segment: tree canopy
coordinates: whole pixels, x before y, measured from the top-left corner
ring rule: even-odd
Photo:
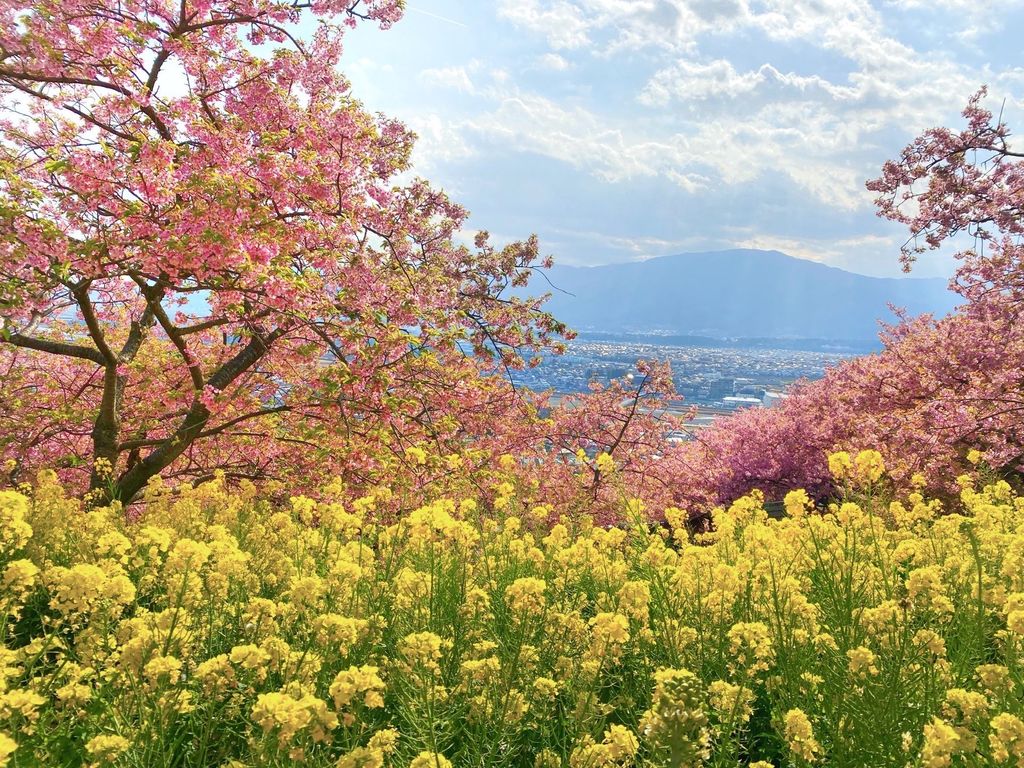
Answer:
[[[102,498],[133,499],[152,476],[201,479],[218,468],[238,477],[273,477],[343,460],[356,473],[382,451],[401,454],[410,444],[451,435],[486,402],[510,404],[507,390],[486,381],[487,374],[522,363],[523,355],[552,344],[564,328],[541,310],[541,300],[517,298],[507,289],[523,285],[540,261],[534,237],[496,249],[484,233],[465,238],[466,211],[409,170],[413,135],[399,122],[364,110],[337,69],[345,30],[363,21],[389,27],[403,12],[400,0],[246,0],[138,0],[129,3],[87,0],[31,4],[5,0],[0,5],[0,367],[3,371],[0,452],[17,461],[16,472],[49,465],[70,476],[88,469],[92,491]],[[312,31],[296,26],[304,14],[316,21]]]

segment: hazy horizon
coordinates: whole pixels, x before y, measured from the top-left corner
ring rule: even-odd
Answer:
[[[737,251],[747,251],[768,254],[774,253],[863,277],[885,279],[934,281],[948,282],[947,276],[921,274],[917,269],[907,272],[900,271],[895,274],[878,275],[865,273],[853,268],[832,264],[803,256],[791,254],[779,249],[741,248],[724,247],[715,249],[688,250],[662,254],[642,255],[617,261],[590,264],[576,263],[566,263],[556,259],[555,267],[570,267],[576,269],[591,269],[622,264],[637,264],[655,260],[698,255],[726,254]]]

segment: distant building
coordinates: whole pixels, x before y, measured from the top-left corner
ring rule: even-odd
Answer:
[[[746,407],[758,407],[762,405],[762,400],[756,397],[742,396],[727,396],[721,399],[725,407],[731,409],[736,409]]]
[[[747,384],[740,387],[737,380],[734,392],[736,395],[754,397],[759,399],[763,398],[767,390],[764,386],[760,386],[752,384]]]
[[[779,403],[789,395],[785,393],[773,391],[766,391],[761,400],[763,407],[771,407]]]
[[[709,389],[709,397],[713,400],[718,400],[734,395],[734,380],[731,378],[720,378],[710,382]]]

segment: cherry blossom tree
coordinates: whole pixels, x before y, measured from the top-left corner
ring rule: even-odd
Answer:
[[[989,298],[1006,308],[1020,304],[1024,293],[1024,242],[1024,153],[1011,149],[1009,127],[981,104],[987,93],[984,87],[973,96],[962,113],[968,124],[960,133],[947,128],[935,128],[925,132],[902,151],[899,158],[885,163],[880,177],[867,183],[868,189],[877,193],[876,203],[880,216],[906,225],[911,235],[901,250],[902,267],[908,272],[920,254],[949,244],[965,246],[955,252],[960,264],[951,286],[975,305]]]
[[[523,285],[540,262],[535,238],[498,248],[482,232],[471,245],[461,242],[466,211],[408,170],[414,136],[397,121],[365,111],[338,70],[345,30],[363,20],[388,27],[401,17],[402,0],[0,0],[0,451],[16,477],[45,466],[85,479],[97,498],[131,501],[155,475],[195,481],[219,469],[238,477],[302,477],[341,461],[353,473],[373,474],[374,456],[386,450],[398,456],[417,441],[453,439],[478,421],[485,402],[520,411],[523,405],[487,378],[521,363],[524,355],[555,343],[564,328],[541,309],[541,299],[517,298],[509,288]]]
[[[658,470],[671,446],[664,439],[668,431],[678,428],[687,415],[666,408],[673,397],[671,372],[665,363],[639,361],[636,374],[604,384],[592,384],[590,392],[556,396],[551,392],[514,391],[503,378],[490,377],[472,388],[473,400],[467,399],[467,390],[449,395],[460,399],[458,428],[410,446],[403,455],[376,453],[363,468],[365,473],[353,486],[366,490],[378,500],[377,511],[391,517],[422,503],[423,498],[471,498],[486,501],[501,513],[531,513],[540,509],[553,520],[563,515],[584,515],[606,524],[620,523],[630,505],[658,517],[674,498],[672,478]],[[342,478],[351,474],[358,463],[349,459],[343,467]]]
[[[787,399],[769,409],[748,409],[717,421],[681,450],[673,470],[682,503],[697,510],[729,501],[757,487],[777,501],[789,490],[804,488],[820,499],[834,491],[825,458],[834,450],[878,449],[884,456],[891,480],[904,487],[912,486],[914,475],[921,474],[936,493],[955,493],[957,476],[975,467],[966,459],[973,450],[993,469],[1016,473],[1024,446],[1023,399],[1020,395],[1024,363],[1024,333],[995,314],[986,320],[975,311],[936,320],[927,316],[906,319],[883,332],[884,349],[878,353],[852,359],[829,369],[822,379],[796,385]]]
[[[673,470],[681,493],[694,508],[721,503],[758,487],[777,499],[790,488],[805,487],[823,497],[832,491],[825,455],[831,450],[873,448],[883,452],[893,480],[907,487],[918,473],[937,491],[954,493],[958,474],[975,469],[968,456],[1007,476],[1019,476],[1024,460],[1024,342],[1024,154],[1012,149],[1008,126],[982,106],[984,88],[971,99],[963,113],[967,126],[959,132],[942,127],[926,131],[883,167],[881,177],[869,182],[881,216],[907,225],[909,236],[900,256],[907,271],[921,254],[945,246],[954,247],[959,263],[950,287],[964,297],[964,304],[947,318],[905,318],[896,326],[882,329],[883,352],[836,365],[822,380],[800,385],[782,405],[768,410],[749,410],[718,422],[682,451]]]
[[[537,423],[534,445],[547,447],[531,465],[536,470],[533,476],[541,498],[561,511],[585,513],[600,521],[621,521],[627,502],[639,500],[649,514],[660,515],[673,499],[674,479],[660,471],[662,462],[673,447],[665,438],[668,433],[681,427],[690,414],[669,409],[675,394],[670,366],[664,362],[640,360],[634,373],[605,385],[592,384],[589,392],[564,397],[548,418]]]

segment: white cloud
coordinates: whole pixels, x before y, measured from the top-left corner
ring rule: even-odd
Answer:
[[[650,106],[663,106],[675,99],[681,100],[704,99],[714,96],[736,97],[754,90],[765,79],[761,71],[739,73],[728,60],[718,59],[705,64],[689,61],[680,61],[670,68],[661,70],[652,77],[638,97],[641,102]]]
[[[410,128],[418,135],[413,152],[414,167],[417,174],[428,173],[443,166],[449,166],[453,163],[466,160],[477,155],[477,150],[467,143],[459,127],[436,114],[428,114],[418,116],[408,121]]]
[[[743,248],[779,251],[798,258],[819,262],[825,262],[841,253],[830,244],[798,238],[758,234],[752,236],[736,240],[731,243],[734,247]]]
[[[786,104],[770,104],[749,118],[717,121],[697,120],[678,125],[676,133],[649,132],[628,121],[611,120],[580,106],[566,107],[538,94],[495,88],[483,93],[495,102],[496,108],[465,121],[464,129],[493,145],[554,158],[610,183],[642,178],[664,178],[693,195],[714,184],[749,184],[765,174],[783,174],[817,199],[839,209],[851,210],[870,203],[870,197],[863,187],[861,168],[851,164],[845,156],[860,137],[857,129],[812,102],[803,101]]]
[[[931,11],[938,9],[947,11],[979,13],[987,11],[997,6],[1006,7],[1019,4],[1020,0],[887,0],[887,5],[903,9]]]
[[[681,172],[671,168],[667,168],[664,172],[665,177],[689,193],[693,194],[709,187],[711,180],[708,176],[694,172]]]
[[[949,35],[960,44],[967,46],[980,53],[984,53],[984,47],[979,44],[982,37],[998,33],[1006,29],[1008,12],[1024,5],[1024,0],[885,0],[885,7],[912,14],[923,23],[934,27],[948,27],[952,24],[955,30]]]
[[[499,0],[499,14],[516,25],[545,38],[550,46],[559,50],[574,50],[588,45],[597,46],[606,54],[625,49],[640,49],[651,47],[685,50],[692,46],[697,36],[711,29],[722,31],[730,28],[750,15],[746,0]]]
[[[571,67],[570,61],[558,54],[549,52],[538,57],[535,65],[537,69],[556,71],[565,71]]]
[[[420,72],[419,79],[427,85],[453,89],[462,92],[472,94],[475,89],[470,74],[470,69],[476,69],[475,64],[468,66],[456,66],[440,68],[426,69]]]
[[[1021,129],[1024,108],[1024,68],[997,61],[1013,38],[1008,29],[998,45],[973,54],[963,43],[995,0],[505,0],[497,0],[497,15],[508,25],[489,30],[503,41],[495,46],[483,24],[493,7],[472,18],[480,43],[466,53],[467,64],[452,67],[448,56],[430,61],[413,85],[422,86],[411,102],[427,113],[409,121],[422,137],[417,152],[417,171],[478,158],[481,167],[510,151],[550,158],[591,176],[594,185],[635,182],[676,201],[692,196],[694,215],[680,209],[679,233],[701,230],[704,247],[735,245],[769,247],[850,267],[861,257],[886,272],[894,263],[900,237],[866,240],[891,225],[873,222],[871,198],[863,184],[912,137],[935,125],[956,125],[958,111],[982,82],[989,82],[993,108],[1005,101],[1011,124]],[[801,237],[799,232],[723,234],[723,222],[687,217],[707,216],[708,199],[729,199],[750,208],[750,219],[765,222],[778,215],[780,189],[799,223],[801,206],[849,231],[862,221],[864,236],[833,240]],[[608,250],[632,256],[685,250],[669,236],[657,243],[641,231],[637,237],[603,241]],[[622,213],[630,222],[645,220],[627,201]],[[721,220],[735,223],[735,210]],[[565,173],[552,165],[545,173]],[[815,222],[819,232],[831,222]]]
[[[498,7],[500,15],[517,25],[544,36],[554,49],[574,49],[589,44],[588,29],[590,23],[587,18],[585,10],[566,0],[555,0],[551,3],[540,0],[501,0]]]
[[[640,102],[649,106],[664,106],[673,101],[699,101],[714,98],[736,98],[772,86],[797,92],[818,90],[836,98],[848,98],[855,94],[853,89],[835,85],[816,75],[804,76],[793,73],[782,73],[770,64],[765,64],[756,70],[738,72],[729,60],[719,59],[704,63],[680,58],[675,64],[658,71],[647,83],[638,96]]]
[[[567,34],[578,42],[588,38],[607,57],[625,49],[642,49],[648,59],[674,58],[651,74],[637,92],[637,101],[656,112],[643,125],[618,113],[555,104],[542,95],[519,93],[511,83],[499,97],[500,107],[471,120],[477,132],[501,136],[510,146],[555,157],[609,181],[659,175],[694,193],[712,183],[748,183],[766,174],[783,174],[815,198],[843,211],[871,206],[863,184],[886,157],[899,149],[889,145],[892,133],[918,132],[953,116],[989,72],[973,72],[944,53],[924,55],[888,31],[883,13],[866,0],[769,0],[758,4],[737,0],[505,0],[501,13],[516,23],[547,38],[548,44],[574,47],[552,38]],[[832,70],[845,73],[838,82],[815,72],[784,72],[768,61],[756,69],[738,69],[732,58],[703,58],[695,51],[705,37],[724,35],[741,31],[748,40],[764,39],[810,46],[846,65]],[[548,23],[555,18],[566,20],[565,29],[553,29]]]
[[[497,109],[468,121],[467,126],[470,130],[505,147],[555,158],[580,169],[586,170],[607,181],[618,181],[639,176],[656,175],[657,171],[652,162],[652,148],[630,140],[619,129],[609,126],[594,114],[582,108],[565,108],[542,96],[514,91],[493,94],[499,102]]]
[[[604,231],[583,231],[555,227],[550,230],[550,234],[559,237],[565,237],[573,241],[599,245],[624,254],[630,260],[640,261],[661,256],[697,249],[716,246],[708,243],[706,236],[701,235],[676,238],[663,238],[643,235],[629,236],[614,235]],[[592,265],[591,261],[577,259],[570,262],[576,266],[585,266]],[[559,263],[571,263],[560,259]]]

